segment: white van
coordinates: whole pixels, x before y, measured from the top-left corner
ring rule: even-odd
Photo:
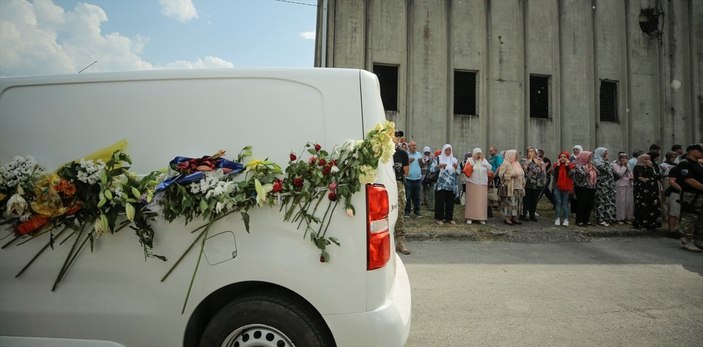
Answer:
[[[164,282],[159,281],[196,237],[191,233],[197,222],[155,220],[154,252],[166,257],[166,262],[145,257],[135,234],[129,229],[103,235],[81,252],[55,291],[51,288],[71,246],[59,239],[18,277],[14,277],[48,241],[48,233],[22,244],[15,242],[0,250],[0,346],[247,346],[404,346],[412,323],[409,279],[402,261],[394,252],[393,228],[398,215],[397,192],[392,163],[379,163],[375,184],[366,186],[386,193],[387,241],[373,245],[369,224],[370,204],[377,204],[363,189],[352,197],[356,212],[351,218],[342,206],[334,209],[328,233],[341,243],[327,247],[330,262],[320,262],[320,252],[294,223],[284,222],[279,208],[266,206],[249,210],[251,232],[247,232],[238,213],[214,224],[203,246],[203,257],[183,312],[184,302],[199,252],[190,252]],[[291,152],[299,153],[308,141],[329,149],[350,139],[361,140],[377,124],[385,121],[377,78],[367,71],[347,69],[236,69],[224,70],[157,71],[0,79],[0,166],[16,157],[30,155],[49,171],[121,139],[127,139],[132,171],[145,173],[163,168],[176,156],[199,157],[224,148],[230,157],[246,146],[253,146],[253,157],[287,164]],[[368,258],[379,253],[390,254],[383,263],[369,268]],[[3,246],[12,238],[6,225],[0,225]]]

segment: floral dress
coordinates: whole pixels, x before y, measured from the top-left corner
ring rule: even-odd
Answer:
[[[634,220],[633,227],[640,228],[654,229],[661,226],[661,209],[659,189],[659,185],[660,175],[653,167],[641,165],[636,165],[633,171],[634,179]]]
[[[615,195],[616,191],[615,186],[615,181],[612,168],[610,164],[605,162],[600,165],[596,165],[596,169],[598,170],[598,176],[596,184],[595,206],[597,222],[600,223],[611,223],[615,220],[616,212]]]

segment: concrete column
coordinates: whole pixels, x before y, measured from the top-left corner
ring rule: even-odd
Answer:
[[[578,143],[588,149],[592,150],[595,144],[594,96],[593,49],[592,6],[590,1],[570,0],[561,1],[560,25],[561,35],[561,49],[562,83],[561,87],[562,99],[562,122],[563,146],[570,148]]]
[[[424,0],[414,0],[409,2],[410,8],[408,15],[410,19],[409,24],[408,38],[411,43],[408,49],[409,59],[408,92],[408,102],[412,104],[408,111],[409,122],[408,131],[419,134],[415,139],[418,143],[428,145],[434,148],[439,148],[448,141],[448,131],[447,116],[448,112],[447,97],[447,51],[448,43],[446,23],[447,14],[444,1]]]
[[[523,5],[521,0],[499,0],[490,1],[488,9],[489,31],[488,43],[489,67],[488,85],[489,105],[488,126],[495,139],[491,138],[493,144],[502,149],[517,149],[524,152],[525,136],[524,124],[525,120],[524,93],[525,84],[524,75],[524,58]]]
[[[485,100],[485,83],[483,83],[486,72],[484,64],[485,56],[486,27],[485,20],[485,0],[456,0],[451,2],[451,9],[448,14],[450,19],[450,50],[448,55],[450,59],[450,67],[447,73],[451,81],[448,87],[448,105],[452,119],[451,140],[456,149],[466,153],[476,147],[481,147],[485,152],[487,148],[487,114],[484,104],[480,101]],[[454,115],[453,104],[454,83],[453,79],[454,70],[475,71],[477,78],[477,115]]]
[[[334,67],[347,68],[365,68],[365,63],[366,16],[365,1],[333,1],[334,18],[333,61]]]

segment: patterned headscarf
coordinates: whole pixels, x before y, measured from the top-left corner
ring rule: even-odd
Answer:
[[[588,175],[588,179],[591,185],[595,185],[597,178],[597,172],[594,167],[589,165],[590,163],[589,159],[592,154],[590,151],[581,151],[577,158],[577,164],[584,166],[585,170]]]
[[[517,160],[517,151],[514,149],[510,149],[512,150],[507,150],[504,155],[504,163],[508,163],[515,171],[522,175],[524,175],[524,171],[522,167],[518,161]]]

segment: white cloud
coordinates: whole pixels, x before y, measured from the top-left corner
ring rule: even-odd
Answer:
[[[177,61],[167,64],[164,68],[171,69],[189,69],[212,68],[231,68],[235,66],[230,62],[217,57],[209,56],[204,57],[206,58],[200,58],[193,62],[183,61]]]
[[[161,13],[167,17],[173,18],[181,22],[187,22],[198,17],[197,11],[194,5],[191,0],[159,0],[161,7]]]
[[[301,32],[300,35],[303,38],[309,40],[315,40],[316,33],[313,31],[309,31],[311,32]]]
[[[149,42],[149,38],[138,36],[130,38],[117,33],[103,33],[100,25],[108,20],[108,16],[100,7],[80,2],[73,10],[65,10],[54,4],[52,0],[36,0],[32,3],[25,0],[0,0],[0,76],[12,76],[75,73],[97,60],[98,63],[90,67],[87,72],[140,70],[165,68],[192,68],[233,67],[232,63],[217,57],[209,56],[192,61],[178,61],[162,66],[152,64],[141,57],[144,48]]]

